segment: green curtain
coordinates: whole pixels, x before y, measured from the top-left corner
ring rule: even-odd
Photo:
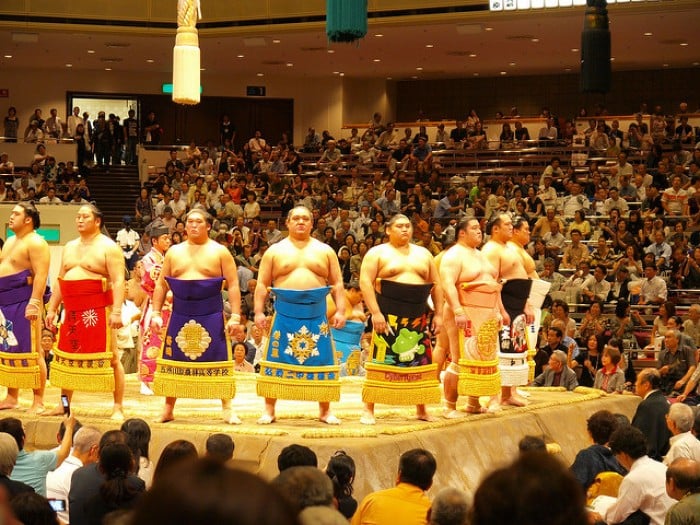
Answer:
[[[327,0],[327,8],[326,31],[328,38],[331,42],[352,42],[365,36],[367,32],[367,0]]]

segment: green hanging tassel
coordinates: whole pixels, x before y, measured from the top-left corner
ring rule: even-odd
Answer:
[[[367,0],[327,0],[327,8],[326,29],[327,37],[332,42],[353,42],[365,36],[367,32]]]

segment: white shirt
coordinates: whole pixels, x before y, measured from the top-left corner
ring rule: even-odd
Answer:
[[[49,499],[54,499],[65,500],[65,510],[57,513],[58,518],[65,523],[69,523],[69,500],[68,496],[70,491],[72,475],[77,469],[83,466],[82,461],[71,454],[55,470],[48,472],[46,482],[47,491],[46,496]]]
[[[670,448],[663,461],[666,466],[670,465],[675,459],[682,458],[690,459],[696,461],[700,461],[700,440],[689,431],[670,437]]]
[[[676,502],[667,495],[665,481],[666,466],[652,459],[645,455],[635,461],[632,465],[628,474],[624,477],[619,489],[617,501],[606,512],[604,517],[605,523],[620,523],[635,511],[640,510],[650,517],[650,525],[663,525],[666,513]]]

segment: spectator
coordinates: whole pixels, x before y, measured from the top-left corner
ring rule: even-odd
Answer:
[[[267,483],[253,474],[229,469],[218,463],[203,459],[188,465],[180,465],[172,473],[156,480],[152,489],[146,493],[135,510],[130,525],[152,525],[155,518],[160,523],[172,525],[232,525],[298,525],[296,514],[282,496]]]
[[[494,525],[507,524],[530,525],[586,525],[588,522],[585,510],[585,498],[580,486],[559,460],[544,453],[521,454],[511,465],[493,472],[485,478],[476,491],[470,516],[470,525]]]
[[[700,525],[700,462],[684,459],[678,459],[669,466],[666,472],[666,493],[673,499],[679,501],[668,510],[665,520],[665,525]]]
[[[310,466],[295,466],[282,471],[271,483],[298,513],[307,508],[320,506],[329,507],[333,504],[333,483],[320,469]]]
[[[101,433],[96,427],[83,427],[75,433],[72,452],[61,465],[52,472],[48,472],[46,481],[47,489],[47,498],[52,499],[64,500],[66,504],[65,511],[57,511],[58,516],[64,523],[69,523],[69,498],[72,476],[77,469],[96,462],[98,458],[98,450]]]
[[[645,277],[639,283],[639,304],[643,305],[652,304],[661,304],[667,301],[667,287],[666,283],[662,278],[657,276],[657,269],[656,264],[644,263],[644,271]]]
[[[658,368],[661,378],[660,389],[666,395],[672,395],[673,392],[682,392],[683,388],[688,382],[696,368],[695,355],[695,349],[690,347],[681,345],[681,332],[675,329],[667,329],[664,339],[664,346],[659,355]]]
[[[153,482],[156,483],[160,477],[164,476],[167,472],[182,464],[186,465],[194,462],[198,457],[198,453],[196,447],[192,442],[185,440],[175,440],[167,445],[162,451],[155,468],[153,475]]]
[[[520,454],[526,453],[537,452],[547,452],[547,447],[545,441],[541,438],[536,436],[526,435],[519,441],[518,445],[518,449]]]
[[[358,504],[357,500],[352,496],[353,490],[353,484],[355,476],[355,463],[353,459],[343,451],[337,451],[331,457],[326,468],[326,473],[330,478],[333,483],[334,495],[337,505],[338,510],[346,519],[350,520],[356,511]]]
[[[469,507],[469,502],[465,493],[458,489],[450,487],[441,490],[436,496],[428,513],[428,525],[467,525],[468,521]]]
[[[127,444],[132,452],[136,466],[136,472],[139,478],[143,480],[147,490],[152,484],[154,465],[149,456],[149,450],[151,435],[151,430],[148,424],[143,419],[135,418],[125,420],[120,429],[127,434]]]
[[[669,410],[669,404],[660,389],[661,377],[657,369],[647,368],[639,372],[635,386],[635,393],[644,399],[637,408],[631,424],[640,430],[646,438],[647,446],[647,455],[652,459],[660,461],[669,449],[669,443],[670,433],[664,421]]]
[[[651,525],[663,525],[665,516],[668,510],[673,504],[673,500],[666,494],[665,483],[665,475],[666,467],[646,455],[647,445],[644,435],[639,429],[632,426],[624,426],[617,429],[610,438],[610,449],[623,467],[627,469],[629,473],[624,477],[619,489],[617,500],[605,513],[604,517],[594,516],[610,524],[622,523],[633,515],[640,517],[647,516]]]
[[[60,523],[55,513],[47,499],[33,492],[24,492],[13,498],[10,502],[10,507],[15,519],[24,525],[59,525]]]
[[[550,357],[548,363],[548,368],[535,378],[532,383],[533,386],[544,386],[548,387],[553,386],[561,386],[570,391],[577,387],[578,383],[575,372],[568,367],[567,361],[567,354],[560,350],[555,350]]]
[[[671,405],[666,421],[667,426],[672,435],[670,439],[670,448],[663,461],[665,465],[670,466],[676,460],[680,458],[689,459],[700,462],[700,440],[691,431],[694,421],[694,415],[693,410],[690,406],[680,403],[675,403]]]
[[[277,459],[278,469],[281,472],[289,468],[296,466],[309,466],[318,467],[317,455],[308,447],[296,444],[292,444],[282,449]]]
[[[603,302],[607,301],[608,295],[611,289],[611,284],[606,279],[607,273],[607,269],[603,264],[598,264],[595,268],[592,276],[590,276],[583,282],[581,292],[581,300],[585,302],[592,302],[596,301]]]
[[[123,228],[118,231],[116,237],[116,242],[122,250],[125,259],[125,263],[129,271],[132,271],[138,259],[138,249],[140,236],[131,226],[132,220],[130,216],[126,215],[122,218],[123,224]]]
[[[208,436],[205,446],[205,457],[214,461],[225,464],[233,458],[234,449],[235,447],[233,439],[227,434],[220,433],[216,433]]]
[[[586,491],[594,481],[597,475],[602,472],[616,472],[622,475],[626,475],[626,470],[621,466],[610,450],[608,444],[611,435],[620,425],[616,417],[608,410],[600,410],[591,415],[587,421],[587,430],[594,444],[578,452],[571,468],[572,473]]]
[[[429,500],[425,493],[432,485],[433,479],[437,465],[434,457],[429,451],[422,449],[413,449],[402,454],[399,462],[398,479],[395,487],[371,493],[363,499],[351,521],[352,525],[367,525],[377,523],[400,523],[404,525],[427,524],[427,512],[431,505]]]
[[[6,492],[9,499],[13,498],[17,495],[24,492],[35,492],[32,487],[24,483],[11,479],[10,476],[15,465],[17,457],[19,451],[18,446],[14,438],[9,434],[5,432],[0,432],[0,485]]]
[[[8,417],[0,420],[0,432],[5,432],[11,435],[15,440],[19,450],[14,468],[11,475],[11,480],[23,482],[30,486],[41,496],[46,496],[46,479],[47,473],[56,469],[69,456],[73,440],[73,428],[75,424],[75,417],[71,415],[66,418],[66,431],[59,448],[55,451],[46,451],[40,450],[28,452],[24,449],[26,437],[23,425],[19,419]]]
[[[594,383],[593,388],[602,390],[608,394],[621,393],[625,390],[625,372],[618,366],[621,360],[621,353],[619,349],[607,345],[603,351],[602,360],[603,367],[597,371]]]

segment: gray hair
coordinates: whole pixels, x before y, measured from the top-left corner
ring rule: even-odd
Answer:
[[[308,466],[295,466],[284,470],[272,481],[272,485],[278,489],[289,503],[299,511],[311,506],[328,506],[332,505],[334,493],[331,479],[321,470],[316,467]]]
[[[18,446],[14,437],[9,434],[4,432],[0,432],[0,474],[7,476],[11,474],[16,462],[16,459],[19,452]]]
[[[674,424],[678,430],[682,433],[690,431],[693,425],[694,419],[694,414],[691,407],[682,403],[673,403],[669,410],[668,416]]]
[[[327,506],[312,506],[302,510],[299,516],[299,521],[301,525],[347,525],[348,521],[341,513],[334,508]]]
[[[567,355],[567,354],[560,350],[555,350],[552,354],[553,357],[560,361],[563,365],[567,365],[568,360]]]
[[[87,453],[94,446],[99,446],[99,442],[103,433],[97,428],[88,426],[84,426],[79,429],[74,436],[73,447],[75,451],[81,454]]]
[[[441,490],[434,499],[431,506],[429,525],[466,525],[470,506],[466,493],[456,488],[449,487]]]

